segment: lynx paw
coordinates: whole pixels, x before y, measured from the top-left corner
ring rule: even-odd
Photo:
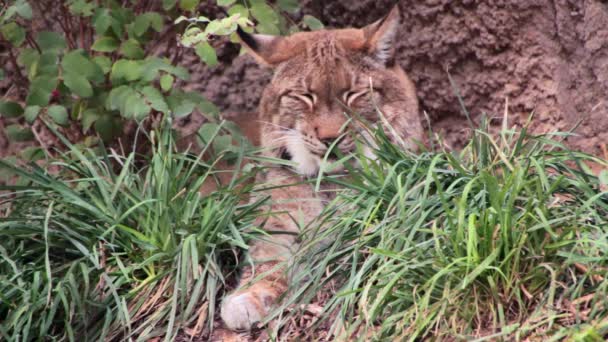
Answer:
[[[273,302],[273,298],[270,296],[266,296],[265,298],[261,298],[251,291],[245,291],[243,292],[236,292],[224,298],[221,307],[221,318],[229,329],[238,331],[239,330],[250,330],[254,324],[261,321],[268,312]]]

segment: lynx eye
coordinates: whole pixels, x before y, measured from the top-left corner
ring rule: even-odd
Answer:
[[[315,94],[313,93],[294,93],[293,96],[304,102],[310,107],[312,108],[317,101],[317,98]]]
[[[364,90],[354,91],[350,91],[350,90],[343,93],[343,100],[346,105],[350,107],[355,100],[359,97],[367,93],[369,91],[366,89]]]

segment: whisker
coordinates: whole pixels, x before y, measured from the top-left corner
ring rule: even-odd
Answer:
[[[292,128],[291,128],[277,124],[272,122],[261,120],[255,120],[258,122],[266,124],[280,128],[287,131],[297,131],[296,129]]]

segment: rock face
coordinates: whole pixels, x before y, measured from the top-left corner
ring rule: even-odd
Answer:
[[[411,76],[417,87],[422,109],[429,115],[434,130],[443,133],[449,143],[457,148],[466,135],[467,124],[453,86],[449,83],[448,73],[453,79],[466,107],[474,118],[479,118],[483,112],[491,116],[502,116],[508,98],[511,123],[524,122],[530,113],[535,112],[533,127],[538,132],[571,129],[580,120],[584,120],[576,132],[580,136],[568,139],[569,145],[594,153],[600,153],[602,145],[608,138],[608,2],[596,0],[461,0],[402,0],[398,3],[404,16],[398,44],[398,61]],[[256,65],[252,59],[246,56],[237,57],[234,47],[225,47],[220,54],[223,65],[210,69],[200,67],[196,74],[196,86],[203,94],[227,111],[255,111],[262,88],[270,78],[270,71]],[[366,0],[350,1],[328,0],[304,0],[302,14],[312,14],[330,27],[362,26],[380,18],[390,10],[395,0]]]

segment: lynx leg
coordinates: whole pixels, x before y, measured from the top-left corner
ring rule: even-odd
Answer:
[[[272,241],[257,241],[251,246],[250,255],[254,262],[254,270],[250,265],[244,269],[237,290],[224,298],[221,307],[221,316],[226,326],[232,330],[250,330],[254,324],[261,321],[277,304],[277,299],[288,289],[288,282],[284,262],[292,256],[291,249],[296,246],[293,236],[285,235],[272,237]]]

